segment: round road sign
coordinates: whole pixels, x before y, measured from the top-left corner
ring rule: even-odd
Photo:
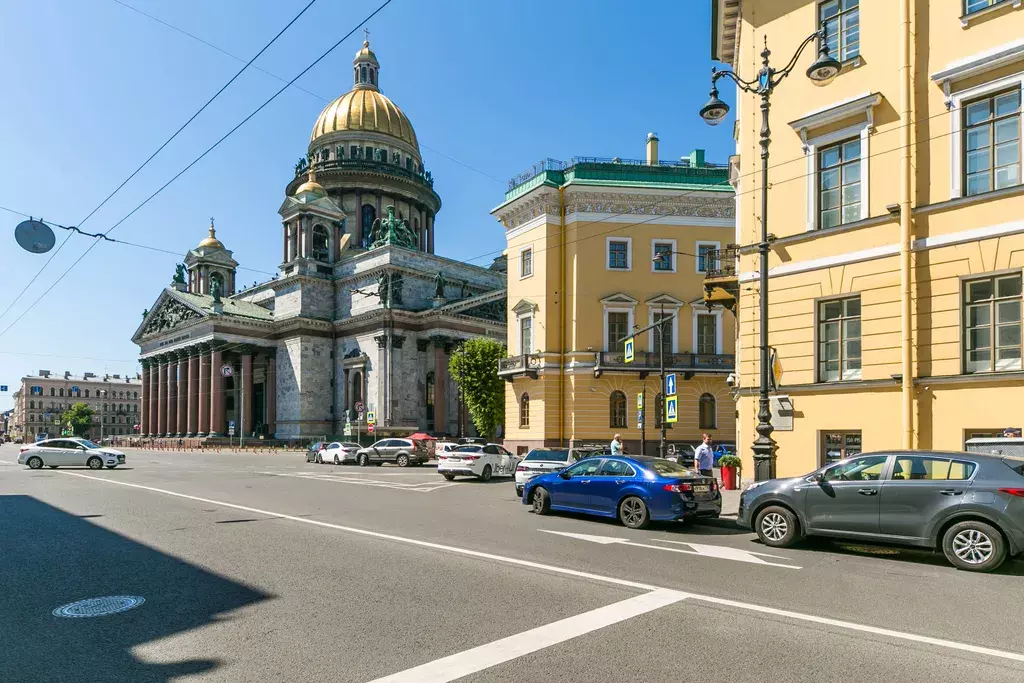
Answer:
[[[230,364],[226,364],[221,367],[220,371],[223,377],[227,378],[233,376],[233,368]]]
[[[373,424],[369,424],[367,428],[368,433],[373,433],[375,429],[375,428]]]
[[[364,410],[364,404],[360,401],[355,404],[355,410],[358,412],[363,412]]]

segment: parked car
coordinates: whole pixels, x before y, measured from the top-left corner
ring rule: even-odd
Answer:
[[[753,483],[741,496],[738,523],[753,529],[768,547],[789,547],[805,536],[826,536],[941,549],[948,561],[959,569],[982,572],[995,570],[1007,557],[1024,552],[1024,458],[961,452],[901,451],[897,452],[866,454],[829,464],[805,476]]]
[[[487,440],[482,437],[464,437],[458,439],[457,443],[460,445],[487,445]]]
[[[30,469],[39,469],[45,465],[51,468],[62,466],[87,466],[91,469],[101,469],[105,466],[112,469],[118,465],[125,464],[125,454],[120,451],[102,447],[86,439],[80,438],[62,438],[42,441],[21,447],[18,460],[19,464],[27,465]]]
[[[610,456],[612,455],[611,450],[609,446],[579,446],[571,449],[571,455],[574,461],[589,457]]]
[[[712,448],[713,456],[713,463],[714,467],[718,467],[720,458],[728,455],[733,456],[737,455],[737,450],[735,445],[731,443],[715,443]]]
[[[380,465],[386,462],[392,462],[404,467],[414,464],[426,463],[432,457],[425,441],[400,438],[383,439],[368,447],[359,449],[356,456],[358,465],[366,466],[371,464]]]
[[[360,444],[352,442],[332,442],[323,447],[319,452],[315,454],[315,460],[317,463],[332,462],[336,465],[343,464],[347,462],[357,463],[357,453],[361,448]]]
[[[306,462],[316,462],[317,454],[326,446],[325,442],[318,442],[320,441],[311,443],[307,448],[306,453]]]
[[[474,476],[486,482],[494,476],[514,476],[517,465],[520,459],[502,446],[497,444],[488,444],[483,446],[477,445],[469,445],[459,446],[453,451],[441,455],[438,464],[438,471],[447,481],[453,481],[456,476]]]
[[[441,441],[435,443],[435,447],[434,449],[436,456],[440,458],[444,454],[453,451],[459,447],[459,444],[455,442]]]
[[[587,458],[561,471],[540,475],[526,484],[522,498],[523,504],[532,506],[534,512],[542,515],[554,510],[577,512],[619,519],[626,527],[637,529],[644,528],[652,521],[687,520],[697,518],[718,518],[721,512],[722,499],[714,477],[705,477],[670,460],[648,456]]]
[[[558,471],[575,462],[575,458],[570,453],[568,449],[537,448],[530,451],[516,467],[514,478],[517,496],[522,496],[525,484],[537,476],[554,471]]]

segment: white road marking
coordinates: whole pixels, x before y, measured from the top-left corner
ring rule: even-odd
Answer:
[[[779,616],[795,620],[827,625],[849,630],[886,636],[896,639],[926,644],[1020,662],[1024,662],[1024,654],[999,650],[904,632],[870,626],[717,597],[683,592],[643,583],[505,556],[362,529],[210,499],[128,482],[57,469],[56,473],[122,486],[150,491],[189,500],[236,509],[300,523],[334,529],[368,537],[392,541],[482,559],[615,585],[649,591],[674,591],[690,599],[729,607]]]
[[[687,598],[689,594],[667,589],[659,589],[520,633],[372,681],[371,683],[446,683],[629,619],[678,602]]]
[[[690,546],[691,550],[664,547],[639,543],[626,539],[541,529],[540,532],[559,535],[601,544],[616,544],[670,552],[729,560],[761,565],[792,569],[802,569],[795,565],[764,561],[761,557],[779,557],[762,553],[753,552],[730,547],[678,541],[666,541]]]
[[[290,477],[310,480],[325,481],[394,489],[399,490],[422,492],[428,492],[455,485],[455,482],[436,483],[427,482],[413,483],[391,482],[360,477],[347,476],[340,474],[309,472],[298,472],[294,473],[263,471],[258,474],[273,476]]]

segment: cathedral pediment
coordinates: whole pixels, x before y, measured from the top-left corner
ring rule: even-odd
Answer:
[[[205,313],[174,297],[169,290],[165,290],[158,299],[152,310],[147,312],[142,323],[133,336],[133,341],[165,332],[206,316]]]

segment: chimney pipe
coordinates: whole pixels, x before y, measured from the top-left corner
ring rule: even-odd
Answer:
[[[646,151],[646,157],[647,165],[658,165],[658,149],[659,139],[656,133],[652,132],[647,134]]]

